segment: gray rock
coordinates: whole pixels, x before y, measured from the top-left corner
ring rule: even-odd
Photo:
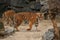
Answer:
[[[45,9],[46,10],[50,8],[49,7],[47,1],[49,0],[40,0],[41,4],[44,5],[41,9],[41,12],[46,13]]]
[[[52,29],[50,29],[46,32],[45,33],[42,38],[42,40],[52,40],[54,36],[54,30]]]
[[[13,32],[14,32],[14,28],[10,27],[5,29],[5,34],[9,34]]]

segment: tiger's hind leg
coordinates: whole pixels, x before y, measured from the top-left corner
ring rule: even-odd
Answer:
[[[32,25],[35,23],[36,19],[37,18],[34,18],[30,20],[29,23],[29,28],[26,30],[29,31],[32,29]]]
[[[26,30],[29,31],[33,28],[32,27],[33,24],[31,20],[29,23],[29,28]]]

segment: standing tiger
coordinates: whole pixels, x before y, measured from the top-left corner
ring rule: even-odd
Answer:
[[[25,20],[26,20],[30,23],[27,24],[29,24],[29,28],[26,30],[31,30],[32,29],[32,25],[35,23],[39,16],[39,18],[42,18],[42,14],[41,14],[37,12],[21,12],[15,13],[15,11],[11,10],[7,10],[9,11],[5,11],[2,17],[4,18],[2,18],[5,23],[6,21],[8,25],[10,22],[10,25],[12,21],[12,23],[16,29],[18,31],[19,31],[18,26]]]
[[[41,18],[42,18],[42,14],[35,12],[20,12],[16,14],[15,13],[14,18],[15,26],[13,26],[17,29],[15,30],[19,30],[18,27],[23,21],[23,20],[27,20],[29,22],[28,25],[29,23],[29,28],[26,30],[31,30],[32,29],[32,25],[37,21],[38,17]]]

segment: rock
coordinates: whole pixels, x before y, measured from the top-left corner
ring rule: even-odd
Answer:
[[[47,11],[48,8],[49,10],[49,7],[47,1],[49,0],[40,0],[41,4],[43,5],[40,11],[44,13],[48,12]]]
[[[13,27],[8,27],[10,26],[6,27],[4,31],[0,31],[0,37],[7,37],[9,35],[13,35],[11,34],[15,33],[15,31]]]
[[[5,29],[5,34],[12,34],[10,33],[14,32],[14,28],[13,27],[9,27]]]
[[[52,29],[50,29],[46,32],[45,33],[42,38],[42,40],[52,40],[54,36],[54,30]]]
[[[0,35],[3,35],[4,33],[4,26],[2,22],[0,22]],[[0,19],[0,21],[1,21],[1,20]]]

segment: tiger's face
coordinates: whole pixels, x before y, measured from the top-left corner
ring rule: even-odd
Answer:
[[[13,15],[14,17],[15,11],[13,10],[7,10],[9,11],[5,11],[2,16],[3,21],[6,25],[10,23],[12,19]]]

